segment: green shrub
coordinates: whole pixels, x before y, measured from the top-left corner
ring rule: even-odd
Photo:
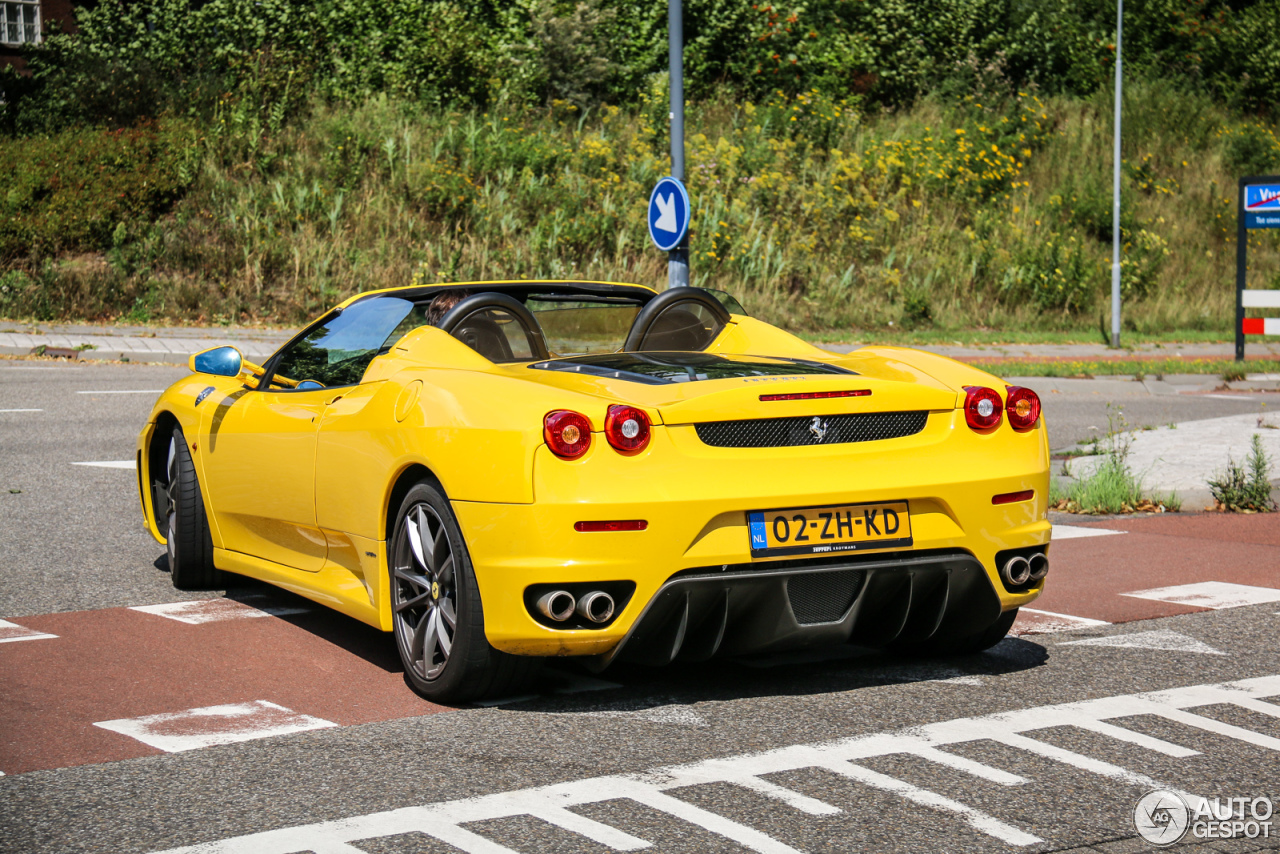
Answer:
[[[0,196],[0,258],[39,257],[53,253],[104,250],[112,246],[112,234],[123,224],[152,220],[167,211],[193,181],[197,151],[192,130],[179,122],[121,130],[69,130],[53,136],[15,140],[0,140],[0,185],[6,188]]]
[[[1060,490],[1055,493],[1051,488],[1051,496],[1058,495],[1058,508],[1071,512],[1096,515],[1141,512],[1177,512],[1182,506],[1175,492],[1166,496],[1148,495],[1144,490],[1141,477],[1133,473],[1128,463],[1128,457],[1133,435],[1123,431],[1127,426],[1122,413],[1118,415],[1108,412],[1109,430],[1101,459],[1088,475],[1070,484],[1064,498]]]
[[[1041,240],[1031,241],[1023,245],[1015,263],[1005,270],[1003,289],[1012,300],[1027,295],[1040,309],[1061,311],[1065,314],[1081,312],[1090,308],[1102,284],[1102,275],[1096,259],[1076,236],[1049,233]]]
[[[1237,177],[1275,174],[1280,173],[1280,141],[1271,129],[1258,123],[1247,123],[1226,131],[1224,145],[1224,165]]]

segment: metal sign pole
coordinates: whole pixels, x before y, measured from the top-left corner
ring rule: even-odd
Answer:
[[[1244,306],[1244,293],[1246,286],[1248,234],[1246,222],[1245,201],[1247,178],[1243,177],[1239,179],[1237,210],[1237,269],[1236,292],[1235,353],[1235,360],[1242,363],[1245,358]]]
[[[669,38],[670,140],[672,169],[671,176],[682,183],[685,177],[684,104],[682,65],[683,39],[682,12],[682,0],[669,0]],[[670,250],[668,263],[669,287],[689,286],[689,249],[687,233],[674,248]]]
[[[1123,0],[1117,0],[1117,17],[1115,83],[1114,128],[1113,226],[1112,302],[1111,335],[1111,348],[1120,348],[1121,314],[1121,230],[1120,226],[1121,204],[1121,133]]]

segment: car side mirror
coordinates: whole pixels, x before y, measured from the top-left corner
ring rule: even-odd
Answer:
[[[234,346],[222,346],[196,353],[189,358],[188,366],[194,372],[226,377],[235,377],[240,374],[243,364],[243,358],[241,354]]]

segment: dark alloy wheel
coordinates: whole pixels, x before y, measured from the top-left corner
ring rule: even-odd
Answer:
[[[393,630],[408,682],[425,698],[439,702],[457,702],[516,692],[533,680],[542,660],[505,654],[491,647],[484,635],[483,609],[472,566],[455,517],[443,491],[434,481],[416,484],[405,497],[397,513],[389,557]]]
[[[203,501],[192,458],[181,428],[175,425],[169,439],[164,482],[167,557],[172,581],[176,588],[184,590],[203,590],[222,586],[224,575],[214,566],[212,541]]]

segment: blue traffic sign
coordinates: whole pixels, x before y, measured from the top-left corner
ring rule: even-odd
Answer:
[[[657,184],[651,194],[648,209],[648,223],[650,236],[659,250],[669,251],[677,247],[685,236],[689,227],[691,206],[689,196],[683,183],[671,177],[664,177]]]
[[[1280,183],[1244,185],[1244,203],[1245,228],[1280,228]]]

